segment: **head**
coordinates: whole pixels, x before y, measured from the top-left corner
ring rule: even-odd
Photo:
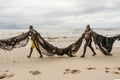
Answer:
[[[29,27],[29,31],[32,31],[33,30],[33,26],[31,24]]]
[[[90,29],[90,25],[89,24],[85,27],[88,29]]]
[[[87,30],[91,30],[89,23],[86,27]]]

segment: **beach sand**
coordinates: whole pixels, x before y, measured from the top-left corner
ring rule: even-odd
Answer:
[[[95,50],[97,53],[97,55],[93,57],[92,54],[92,53],[88,47],[88,49],[85,58],[80,58],[80,55],[82,55],[83,49],[82,47],[76,54],[75,53],[76,57],[69,57],[65,55],[63,56],[58,56],[48,57],[44,55],[44,57],[43,58],[39,58],[38,59],[39,55],[35,49],[33,52],[33,54],[31,58],[29,58],[25,57],[29,54],[29,47],[25,47],[23,48],[18,48],[11,51],[6,51],[0,50],[0,79],[7,80],[113,80],[120,79],[120,47],[114,47],[111,53],[114,55],[112,56],[106,56],[102,54],[99,50]]]

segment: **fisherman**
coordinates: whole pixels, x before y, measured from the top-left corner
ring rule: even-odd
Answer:
[[[96,53],[93,48],[91,42],[92,44],[92,36],[94,39],[93,34],[95,33],[91,30],[90,25],[87,25],[86,28],[85,32],[81,35],[83,35],[85,40],[86,40],[86,42],[84,46],[84,49],[82,57],[81,55],[82,58],[86,56],[85,55],[87,47],[88,47],[92,50],[93,54],[92,56],[95,56],[96,54]],[[94,41],[95,43],[95,40]]]
[[[34,48],[36,48],[36,49],[39,53],[40,54],[40,58],[44,57],[43,56],[41,53],[40,48],[39,50],[39,46],[36,40],[37,38],[37,34],[38,34],[36,30],[32,28],[34,27],[32,26],[33,25],[29,26],[30,37],[31,37],[32,42],[30,50],[30,54],[26,57],[31,58],[32,53]]]

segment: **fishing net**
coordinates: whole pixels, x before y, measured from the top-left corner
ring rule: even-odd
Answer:
[[[12,50],[12,49],[26,46],[29,40],[28,35],[29,37],[29,32],[24,33],[22,34],[11,38],[0,40],[0,48],[4,50]]]
[[[112,49],[114,43],[117,39],[120,40],[120,36],[119,35],[117,36],[110,37],[106,37],[102,35],[96,33],[94,34],[94,38],[95,40],[97,45],[98,45],[101,52],[106,55],[112,55],[109,53],[113,50]]]
[[[59,48],[53,45],[48,42],[43,38],[42,37],[40,34],[38,34],[36,39],[34,43],[36,45],[39,45],[39,50],[44,54],[50,56],[52,56],[56,54],[62,56],[65,54],[71,57],[73,57],[72,53],[73,54],[75,54],[79,49],[82,43],[83,37],[81,37],[74,43],[65,48]],[[37,42],[37,43],[36,44],[36,42]],[[37,47],[38,46],[36,46],[36,47]]]

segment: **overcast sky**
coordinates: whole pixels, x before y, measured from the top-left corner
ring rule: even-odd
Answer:
[[[32,25],[38,28],[47,28],[45,29],[53,28],[57,29],[62,28],[82,28],[86,26],[84,25],[90,24],[92,28],[105,27],[116,27],[120,28],[120,0],[0,0],[0,28],[28,28],[29,25]]]

